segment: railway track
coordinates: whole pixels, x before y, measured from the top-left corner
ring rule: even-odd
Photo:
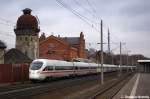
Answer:
[[[80,88],[81,85],[87,85],[83,87],[86,87],[93,86],[100,83],[100,80],[97,80],[101,78],[100,77],[99,75],[91,75],[89,76],[85,76],[73,78],[61,80],[56,81],[52,81],[44,83],[40,83],[32,84],[34,83],[25,84],[17,86],[18,85],[14,86],[11,86],[13,87],[7,88],[5,90],[5,86],[4,88],[0,88],[0,99],[30,99],[34,97],[34,99],[36,99],[39,97],[37,96],[42,96],[46,94],[48,94],[48,96],[55,96],[51,93],[57,93],[61,90],[67,91],[68,88],[69,90],[74,88]],[[113,72],[115,73],[109,73],[105,74],[105,80],[107,81],[111,79],[113,79],[117,77],[117,72]],[[59,99],[58,97],[60,96],[56,95],[58,96],[52,99]],[[77,90],[79,91],[81,89]],[[49,94],[50,93],[52,94]]]
[[[128,75],[123,75],[125,76],[120,78],[116,81],[114,81],[110,82],[106,87],[104,84],[103,88],[100,88],[102,89],[98,91],[93,95],[88,98],[85,99],[112,99],[120,90],[133,76],[133,74],[126,74]]]

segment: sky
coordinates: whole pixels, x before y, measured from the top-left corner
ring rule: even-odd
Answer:
[[[32,15],[37,16],[39,20],[39,25],[41,30],[40,34],[44,32],[47,36],[52,35],[58,36],[59,35],[63,37],[78,37],[82,31],[85,34],[86,48],[94,48],[98,49],[101,47],[96,43],[100,43],[100,21],[103,20],[104,43],[107,43],[107,32],[109,27],[110,34],[111,46],[111,51],[115,53],[119,53],[119,42],[122,42],[122,52],[125,54],[142,54],[147,57],[150,57],[150,48],[149,44],[150,40],[150,19],[149,21],[150,15],[150,0],[57,0],[63,3],[65,7],[63,6],[55,0],[1,0],[0,7],[0,40],[6,43],[9,48],[15,47],[15,34],[13,30],[16,24],[18,17],[22,15],[22,10],[26,8],[32,9]],[[104,44],[104,50],[107,51],[107,44]],[[73,13],[81,14],[77,16]]]

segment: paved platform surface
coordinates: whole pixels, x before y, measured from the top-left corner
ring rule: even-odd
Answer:
[[[137,87],[136,94],[136,95],[143,96],[149,96],[150,99],[150,73],[148,74],[149,73],[145,74],[140,74],[139,82]]]
[[[125,86],[121,89],[119,93],[115,96],[114,97],[113,99],[150,99],[150,73],[137,73]]]

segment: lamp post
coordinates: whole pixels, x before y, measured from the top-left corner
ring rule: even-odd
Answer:
[[[129,52],[132,52],[129,50],[127,50],[127,67],[129,64]]]
[[[119,78],[122,73],[122,66],[121,68],[122,64],[122,45],[127,44],[125,43],[120,42],[120,63],[119,66],[120,64],[119,68],[120,68]]]
[[[101,20],[100,28],[101,30],[101,34],[100,32],[101,36],[101,84],[105,83],[104,82],[103,75],[103,21]]]
[[[129,50],[127,50],[127,67],[129,64],[129,52],[132,52]],[[129,68],[127,68],[127,73],[129,70]]]

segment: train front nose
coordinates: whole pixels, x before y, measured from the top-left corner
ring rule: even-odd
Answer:
[[[30,70],[29,73],[29,79],[39,79],[39,75],[40,73],[38,71],[34,70]]]
[[[36,80],[41,80],[42,79],[41,72],[42,69],[41,69],[43,65],[43,62],[41,61],[34,61],[30,64],[29,73],[29,79],[33,80],[31,79]]]
[[[45,78],[45,76],[41,74],[41,72],[37,70],[35,71],[31,70],[30,72],[29,70],[29,79],[32,80],[44,80]]]

